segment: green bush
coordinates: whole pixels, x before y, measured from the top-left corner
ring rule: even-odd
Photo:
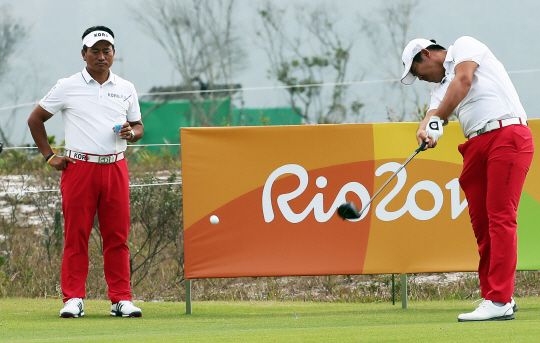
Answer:
[[[0,192],[19,190],[44,190],[40,192],[32,192],[4,195],[0,197],[3,209],[0,220],[0,296],[19,297],[62,297],[60,286],[60,273],[63,245],[63,220],[59,187],[61,174],[43,162],[42,156],[33,149],[29,153],[13,150],[3,151],[1,161]],[[136,297],[143,298],[151,297],[169,292],[173,297],[184,296],[184,291],[170,285],[180,284],[183,279],[183,250],[182,193],[180,184],[131,188],[131,208],[132,226],[128,240],[132,273],[133,292]],[[130,170],[130,181],[131,185],[144,184],[176,183],[181,180],[179,173],[180,166],[179,155],[134,151],[126,153]],[[88,298],[104,299],[108,296],[103,273],[103,263],[101,237],[99,233],[99,225],[96,220],[89,243],[90,268],[87,283]]]

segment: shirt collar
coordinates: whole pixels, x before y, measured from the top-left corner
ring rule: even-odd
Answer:
[[[450,46],[447,51],[447,53],[445,59],[443,63],[443,67],[445,68],[445,76],[440,83],[440,84],[444,84],[446,81],[449,74],[453,73],[454,69],[453,62],[452,54],[453,46]]]
[[[451,66],[453,62],[452,54],[453,50],[453,46],[450,46],[447,51],[447,52],[443,65],[444,66],[446,75],[450,74],[453,70],[453,68],[451,68]]]
[[[85,82],[88,84],[92,81],[96,82],[97,83],[88,72],[86,67],[84,67],[82,71],[82,76]],[[107,84],[109,82],[113,83],[115,86],[117,82],[116,77],[116,76],[109,68],[109,76],[107,80],[103,83],[103,85]]]

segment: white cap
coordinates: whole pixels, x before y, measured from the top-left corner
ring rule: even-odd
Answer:
[[[98,31],[100,30],[91,32],[83,38],[83,46],[86,45],[87,47],[91,47],[96,43],[99,41],[104,40],[110,42],[113,46],[114,44],[114,40],[113,36],[109,33],[105,31]]]
[[[414,57],[423,49],[431,45],[437,44],[425,39],[419,38],[415,39],[408,43],[403,52],[402,56],[402,60],[404,67],[404,72],[401,81],[403,84],[408,85],[412,84],[416,80],[416,76],[412,75],[410,72]]]

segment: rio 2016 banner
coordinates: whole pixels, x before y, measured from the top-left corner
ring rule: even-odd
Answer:
[[[476,270],[478,262],[477,248],[468,215],[467,203],[458,181],[462,165],[462,158],[456,147],[465,141],[458,122],[450,122],[436,148],[419,153],[383,190],[358,220],[343,220],[336,215],[336,208],[343,202],[352,200],[360,209],[417,148],[415,136],[418,123],[315,125],[264,127],[181,128],[184,222],[185,272],[186,279],[220,277],[305,275],[330,275],[470,271]],[[537,228],[540,216],[540,158],[535,156],[525,184],[518,212],[518,270],[540,270],[540,232]],[[540,121],[532,119],[529,123],[536,142],[540,142]],[[209,221],[213,214],[220,219],[216,225]]]

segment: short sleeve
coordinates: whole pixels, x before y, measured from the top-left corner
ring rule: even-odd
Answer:
[[[62,85],[62,80],[59,80],[55,86],[39,101],[39,105],[45,110],[53,115],[64,109],[65,105],[66,96],[65,95],[64,89]]]
[[[129,100],[130,104],[127,113],[127,121],[130,122],[135,122],[141,120],[141,115],[139,102],[137,93],[134,86],[132,86],[132,92]]]
[[[472,37],[467,36],[463,36],[458,39],[454,44],[452,54],[452,58],[455,64],[456,65],[462,62],[468,61],[472,61],[480,65],[481,65],[483,59],[485,54],[489,51],[488,47],[484,44]]]
[[[430,105],[428,111],[428,112],[432,110],[438,109],[439,105],[440,107],[441,100],[440,100],[436,97],[432,95],[431,94],[431,98]]]
[[[430,95],[431,97],[429,109],[428,111],[437,109],[440,105],[448,89],[448,87],[455,75],[453,74],[449,74],[445,77],[444,81],[439,84],[436,85],[431,91]]]

